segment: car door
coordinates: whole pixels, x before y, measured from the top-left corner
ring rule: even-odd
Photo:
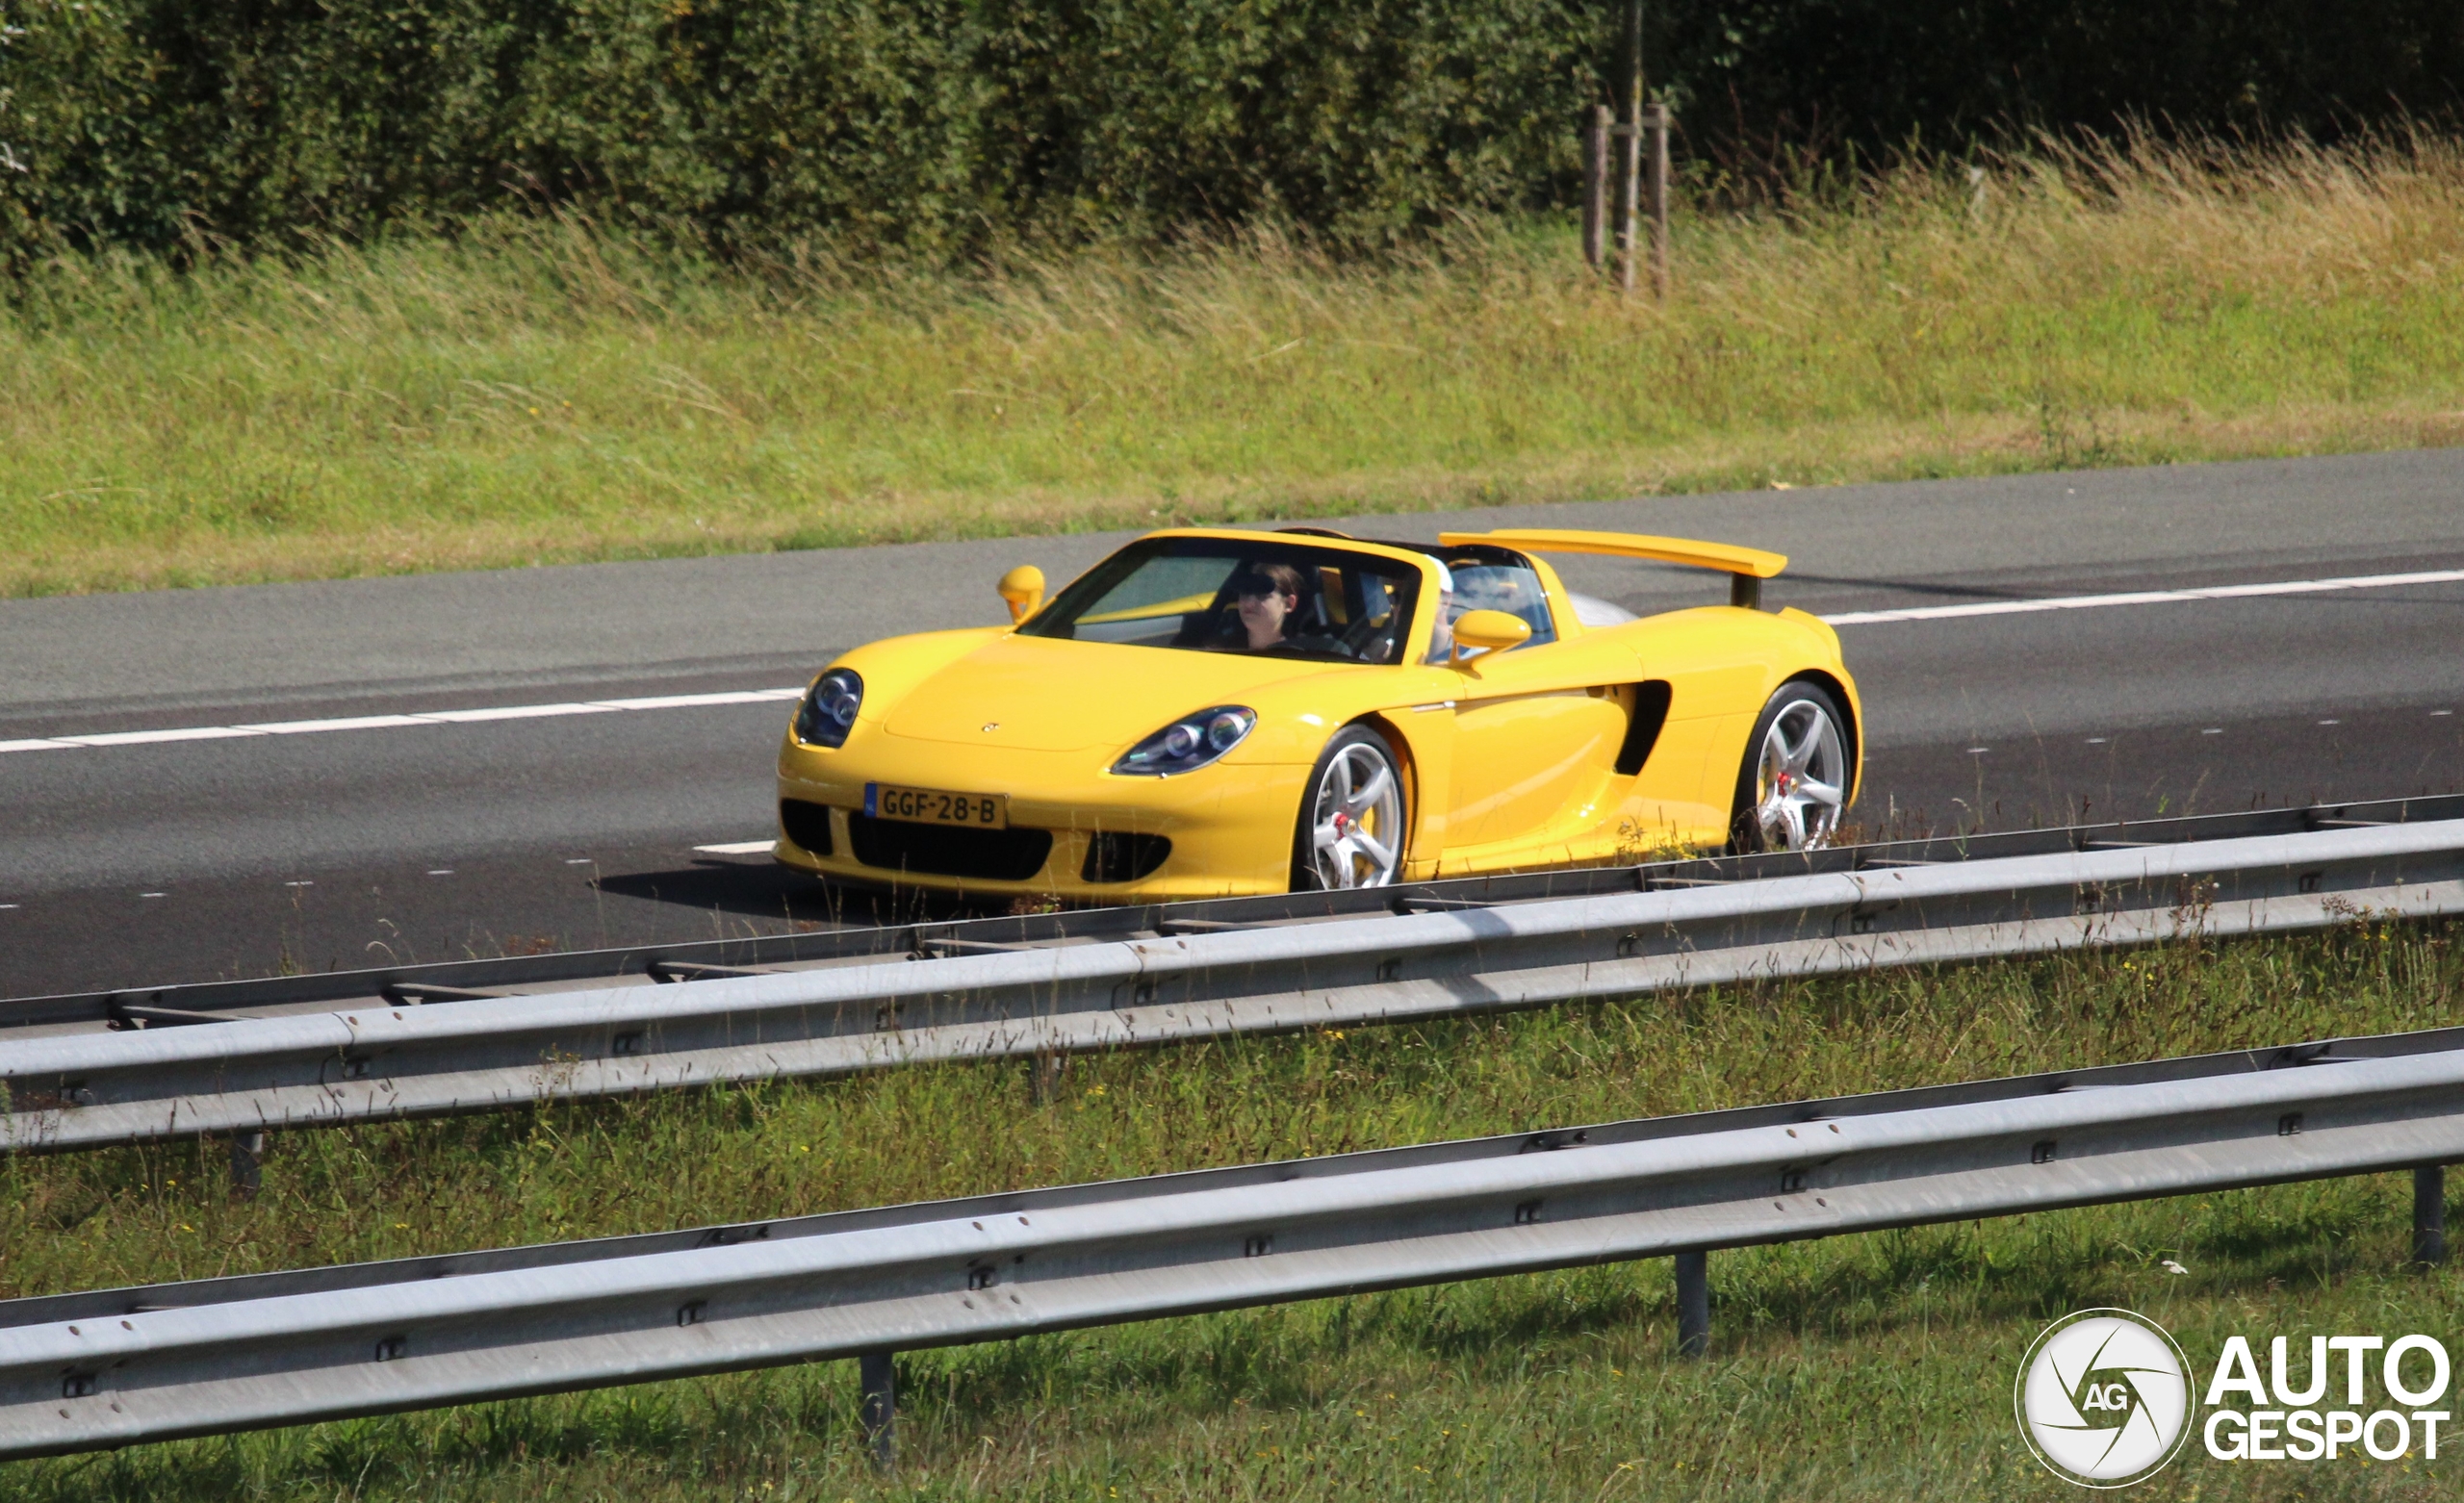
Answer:
[[[1479,655],[1459,668],[1446,839],[1449,867],[1511,860],[1523,846],[1561,842],[1570,828],[1586,822],[1584,804],[1604,795],[1630,713],[1613,687],[1631,675],[1630,659],[1622,672],[1590,641],[1558,641],[1548,597],[1528,565],[1485,563],[1454,569],[1453,610],[1501,609],[1519,616],[1534,628],[1531,642],[1509,651]]]

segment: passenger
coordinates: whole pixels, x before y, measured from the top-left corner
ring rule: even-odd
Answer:
[[[1439,588],[1435,623],[1425,662],[1435,665],[1451,663],[1454,651],[1453,628],[1455,622],[1471,607],[1457,598],[1455,573],[1442,561],[1438,565]]]

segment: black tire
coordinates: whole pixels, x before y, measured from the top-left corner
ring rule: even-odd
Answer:
[[[1399,879],[1410,831],[1408,788],[1399,759],[1385,737],[1366,726],[1350,726],[1331,737],[1303,787],[1292,848],[1291,887],[1295,892],[1351,886],[1387,886]],[[1336,812],[1356,820],[1351,847],[1339,855],[1329,850],[1323,862],[1318,835],[1327,814]],[[1346,781],[1350,780],[1359,808],[1331,811],[1324,806]],[[1368,780],[1381,768],[1386,784],[1380,789]],[[1334,879],[1329,872],[1350,871],[1354,880]],[[1381,869],[1376,856],[1362,844],[1389,854]]]
[[[1803,678],[1790,680],[1774,693],[1757,719],[1744,747],[1732,799],[1730,853],[1817,848],[1835,837],[1856,779],[1856,749],[1848,716],[1835,696],[1820,683]],[[1793,729],[1784,740],[1795,740],[1797,729],[1810,730],[1816,715],[1828,728],[1827,760],[1819,732],[1807,765],[1787,776],[1803,778],[1797,787],[1835,788],[1839,796],[1835,803],[1781,788],[1776,795],[1763,784],[1764,753],[1771,745],[1774,729],[1787,719]],[[1789,821],[1782,804],[1797,804],[1796,824],[1807,838],[1793,842],[1785,838]],[[1808,808],[1821,811],[1815,818],[1807,817]]]

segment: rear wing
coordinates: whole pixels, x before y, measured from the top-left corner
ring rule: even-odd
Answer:
[[[1479,533],[1441,532],[1440,546],[1492,546],[1526,551],[1596,554],[1644,559],[1726,573],[1731,575],[1731,605],[1758,610],[1761,580],[1781,574],[1788,560],[1784,554],[1725,544],[1657,536],[1582,530],[1525,528]]]

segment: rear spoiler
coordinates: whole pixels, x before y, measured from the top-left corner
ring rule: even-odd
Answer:
[[[1731,605],[1759,609],[1760,581],[1781,574],[1787,563],[1786,555],[1731,545],[1667,537],[1585,530],[1526,528],[1478,533],[1447,532],[1440,535],[1441,547],[1492,546],[1526,551],[1594,554],[1643,559],[1727,573],[1731,575]]]

